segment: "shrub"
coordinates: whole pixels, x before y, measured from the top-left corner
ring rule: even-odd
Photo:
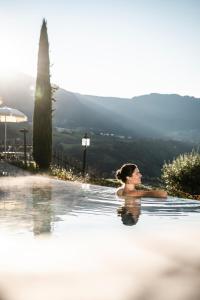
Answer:
[[[200,153],[193,150],[191,153],[187,153],[179,156],[170,163],[165,163],[162,169],[162,179],[166,187],[167,191],[173,195],[179,196],[200,195]]]
[[[24,164],[26,163],[22,160],[12,160],[8,162],[10,163],[8,164],[11,164],[15,166],[25,170],[33,173],[36,173],[40,170],[37,167],[35,162],[33,161],[27,161],[27,164]]]
[[[54,166],[51,166],[49,174],[50,175],[57,177],[63,180],[76,181],[83,181],[83,179],[80,173],[79,175],[74,174],[72,170],[66,170],[66,169]]]

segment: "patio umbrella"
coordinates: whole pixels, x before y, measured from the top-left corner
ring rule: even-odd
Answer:
[[[27,121],[27,116],[20,111],[16,109],[8,107],[4,106],[6,107],[0,107],[0,122],[4,122],[5,124],[5,129],[4,146],[4,150],[6,153],[7,144],[6,146],[7,138],[7,123],[9,122],[16,123],[23,122]]]

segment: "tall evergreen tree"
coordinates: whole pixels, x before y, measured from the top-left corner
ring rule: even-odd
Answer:
[[[43,19],[40,35],[38,57],[37,74],[35,94],[35,100],[33,122],[33,157],[39,168],[44,170],[49,168],[51,162],[52,152],[52,91],[50,81],[50,70],[49,51],[49,47],[47,29],[47,23],[45,19]]]

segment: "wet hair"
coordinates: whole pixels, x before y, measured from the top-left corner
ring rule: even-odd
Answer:
[[[121,181],[125,183],[127,179],[127,176],[130,176],[131,177],[134,171],[137,167],[135,164],[128,163],[123,165],[122,166],[122,167],[116,171],[116,178]]]

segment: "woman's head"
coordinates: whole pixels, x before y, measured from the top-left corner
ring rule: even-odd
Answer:
[[[124,164],[119,170],[117,170],[116,174],[116,178],[122,182],[124,183],[139,184],[141,183],[141,178],[142,176],[138,168],[135,164],[127,163],[128,164]]]

